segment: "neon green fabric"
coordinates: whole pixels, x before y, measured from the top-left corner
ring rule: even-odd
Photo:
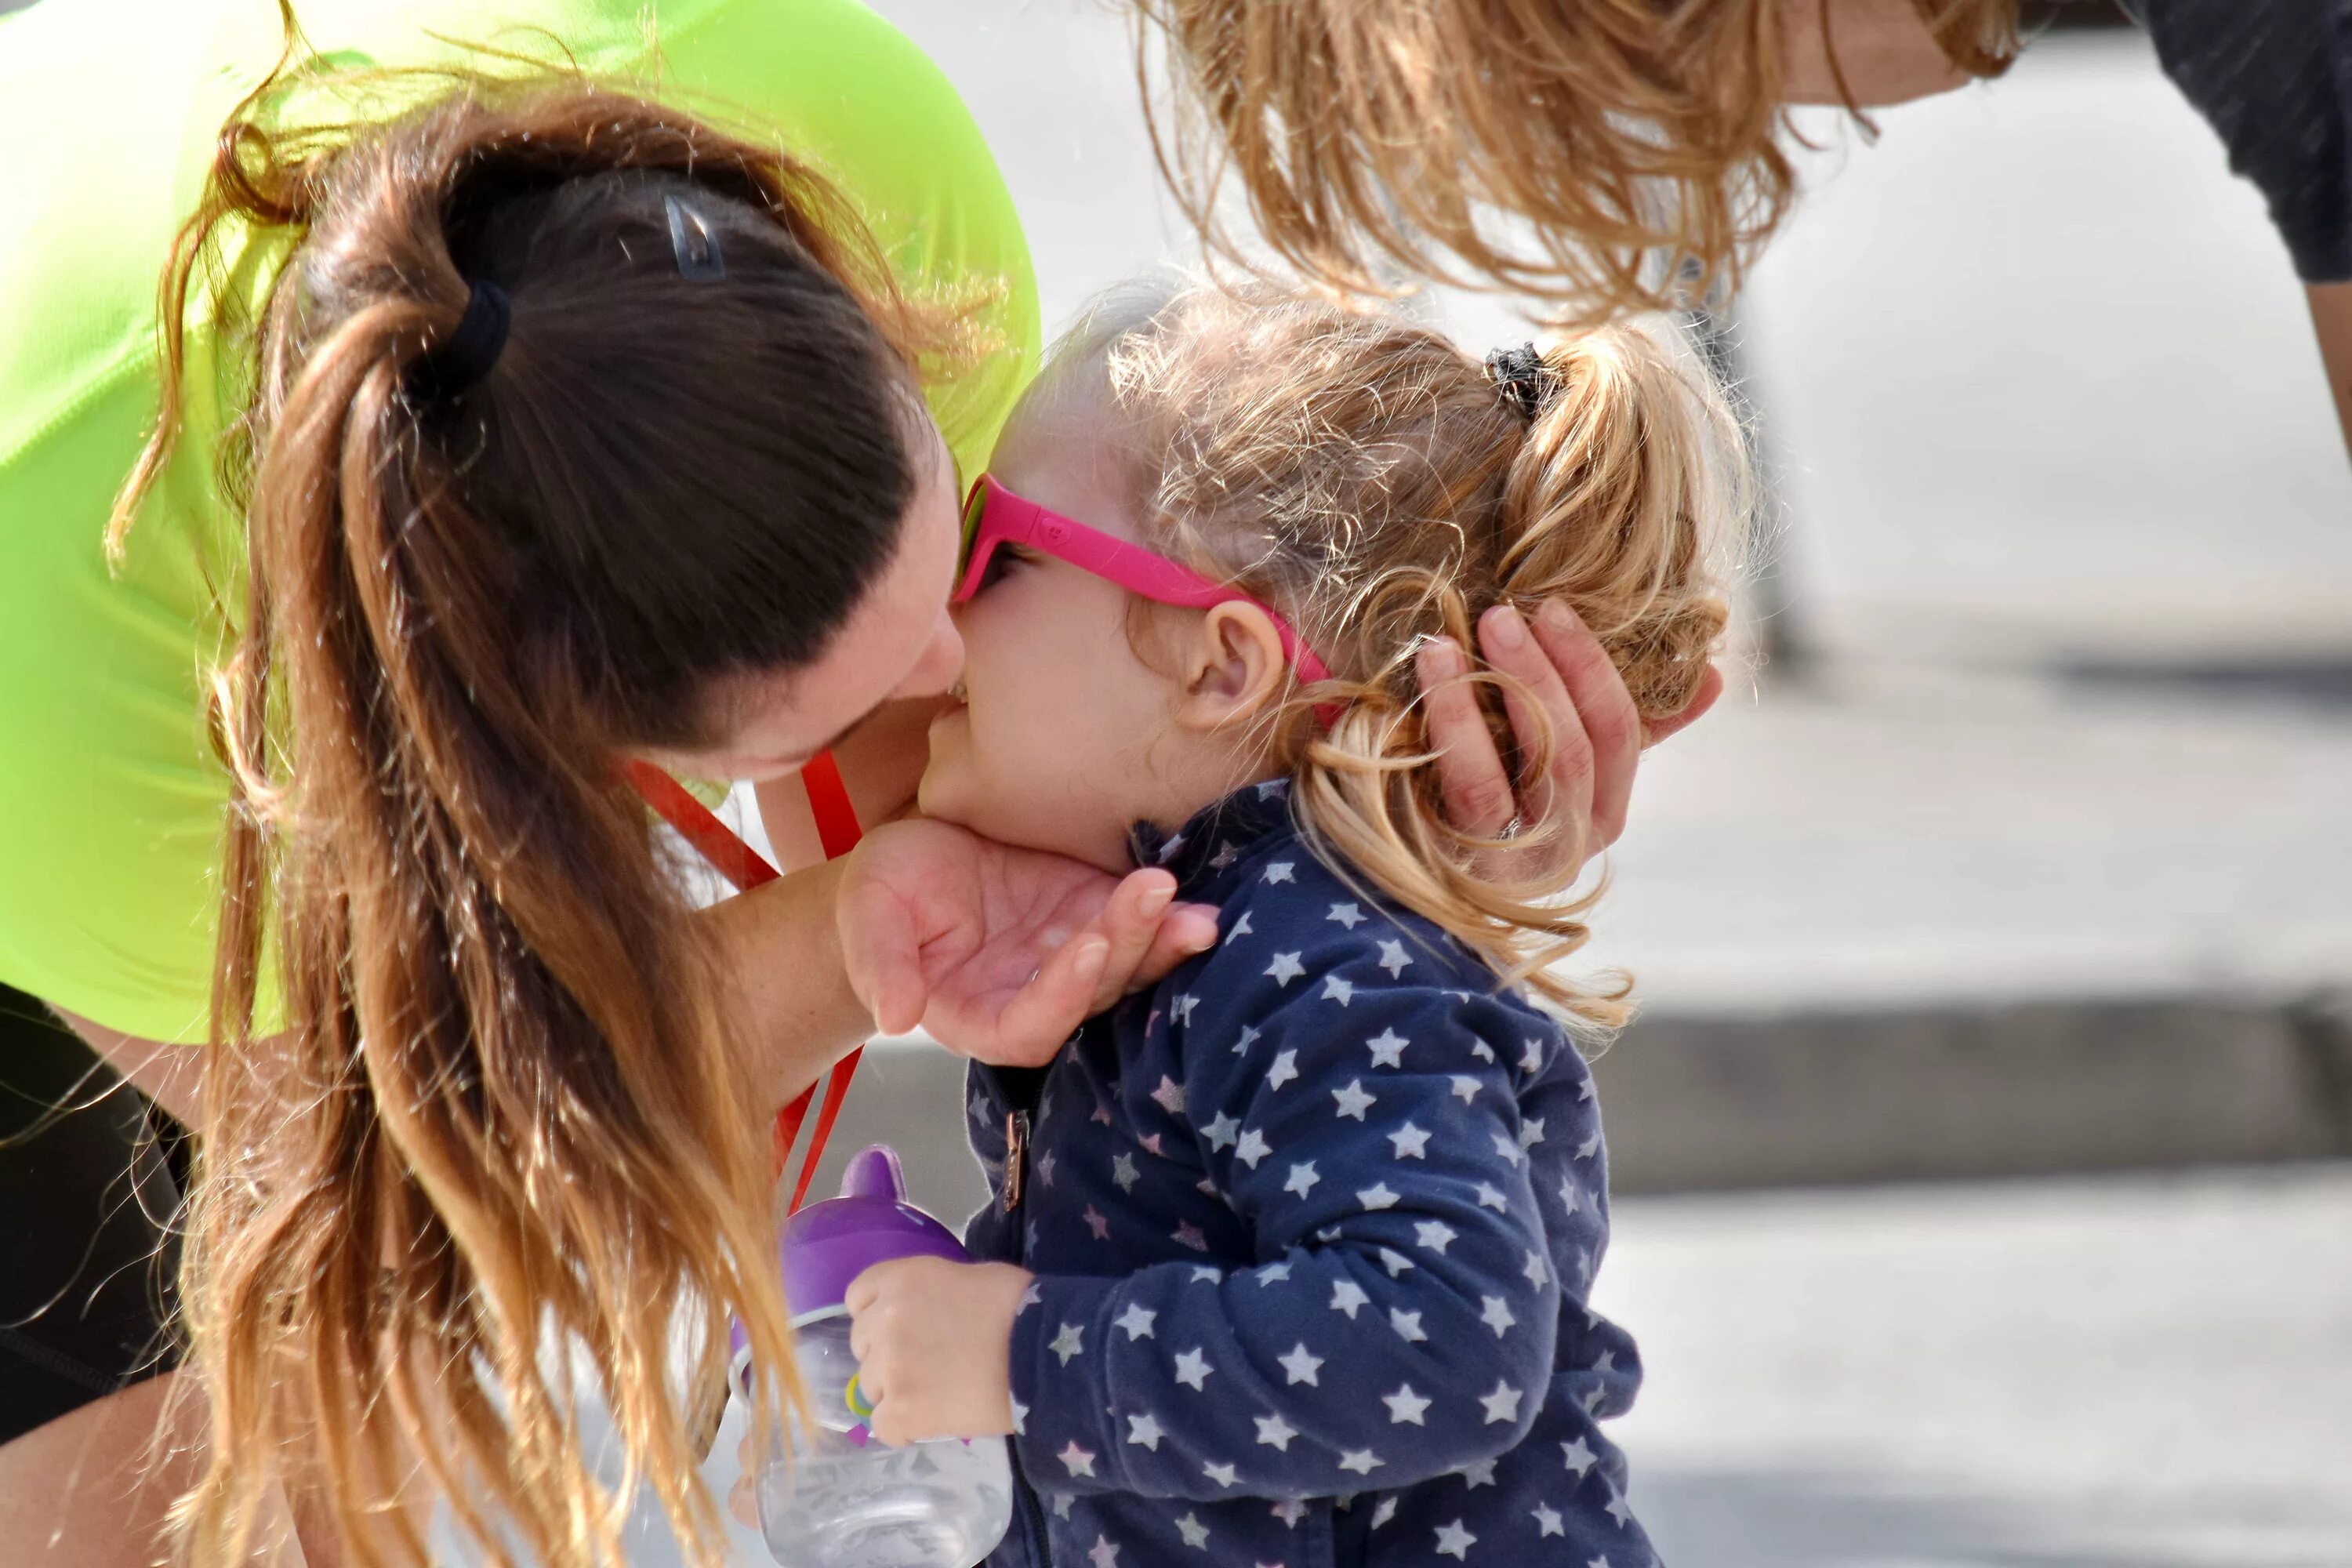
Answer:
[[[203,732],[203,674],[222,641],[212,587],[242,550],[208,478],[220,416],[199,374],[187,439],[131,538],[125,567],[110,574],[101,546],[108,509],[155,415],[154,319],[157,279],[179,221],[194,205],[218,124],[277,59],[279,21],[272,0],[47,0],[0,22],[0,981],[124,1032],[168,1040],[202,1038],[211,955],[217,842],[226,778]],[[1008,193],[974,122],[945,78],[911,42],[855,0],[304,0],[297,10],[310,44],[339,64],[405,66],[450,60],[464,41],[551,59],[555,39],[584,68],[698,112],[765,131],[827,172],[856,201],[910,287],[1003,284],[983,326],[1003,347],[933,396],[933,408],[965,473],[978,473],[1038,353],[1038,311],[1028,255]],[[266,276],[269,259],[247,257],[246,276]]]

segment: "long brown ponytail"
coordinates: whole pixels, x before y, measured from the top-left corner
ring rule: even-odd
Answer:
[[[789,1380],[789,1335],[771,1253],[764,1143],[723,1033],[722,994],[615,763],[621,748],[694,742],[709,681],[733,671],[790,669],[817,654],[890,557],[914,483],[915,362],[945,335],[899,293],[841,197],[779,151],[577,79],[466,83],[386,127],[331,139],[269,130],[252,108],[226,129],[205,205],[166,283],[165,321],[181,320],[201,248],[234,225],[295,242],[257,329],[244,608],[216,694],[232,776],[211,1058],[183,1293],[213,1424],[208,1471],[184,1510],[199,1563],[242,1561],[267,1490],[301,1458],[319,1468],[342,1552],[360,1565],[422,1561],[414,1487],[427,1481],[492,1554],[563,1565],[618,1560],[615,1497],[648,1483],[683,1536],[707,1543],[715,1526],[686,1396],[719,1380],[728,1312],[741,1316],[760,1365]],[[511,332],[486,380],[451,396],[427,393],[420,366],[450,338],[484,279],[511,299]],[[618,1492],[598,1487],[572,1417],[588,1386],[607,1397],[629,1461]],[[723,251],[723,279],[683,277],[665,218],[684,201]],[[173,437],[169,415],[117,518],[125,526]]]

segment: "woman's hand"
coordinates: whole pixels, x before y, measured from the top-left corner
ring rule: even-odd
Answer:
[[[1429,734],[1440,755],[1439,776],[1447,815],[1457,829],[1494,839],[1511,836],[1514,826],[1554,825],[1556,832],[1520,849],[1496,849],[1482,858],[1482,868],[1501,880],[1555,877],[1563,887],[1573,881],[1590,857],[1613,843],[1623,829],[1641,750],[1696,721],[1721,693],[1722,675],[1710,668],[1695,701],[1680,714],[1645,725],[1604,648],[1563,602],[1546,601],[1531,624],[1510,605],[1495,605],[1479,621],[1479,652],[1492,668],[1515,678],[1529,696],[1506,695],[1507,718],[1522,752],[1533,752],[1539,736],[1534,707],[1549,716],[1554,739],[1550,764],[1541,775],[1514,784],[1485,722],[1465,651],[1448,638],[1426,643],[1417,660]]]
[[[835,908],[848,982],[883,1033],[904,1033],[919,1026],[949,1049],[996,1065],[1039,1066],[1091,1015],[1217,942],[1215,910],[1173,901],[1174,878],[1149,868],[1118,879],[1064,857],[1006,847],[947,824],[919,820],[884,826],[869,834],[847,861]]]
[[[1034,1276],[1023,1268],[1003,1263],[959,1263],[934,1258],[909,1258],[877,1264],[856,1278],[844,1297],[852,1319],[851,1349],[859,1363],[858,1391],[871,1408],[868,1427],[882,1441],[895,1445],[941,1437],[975,1438],[1005,1435],[1014,1430],[1009,1381],[1009,1352],[1013,1322]]]

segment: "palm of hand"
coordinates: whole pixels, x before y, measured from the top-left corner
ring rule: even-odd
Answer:
[[[1007,1065],[1033,1065],[1049,1059],[1059,1040],[1039,1041],[1023,1026],[1021,1002],[1045,961],[1073,935],[1098,921],[1118,882],[1100,870],[1057,856],[1006,847],[943,824],[915,820],[877,832],[865,847],[843,898],[869,929],[887,929],[890,940],[861,943],[866,962],[853,964],[854,977],[883,1028],[899,1031],[918,1026],[965,1054]]]

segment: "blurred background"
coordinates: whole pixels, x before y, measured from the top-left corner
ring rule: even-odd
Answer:
[[[1635,973],[1646,1010],[1598,1068],[1620,1203],[1596,1303],[1641,1337],[1649,1382],[1620,1431],[1648,1527],[1677,1568],[2340,1568],[2352,1563],[2352,479],[2294,278],[2261,206],[2133,29],[2078,25],[2045,34],[2006,80],[1878,115],[1875,141],[1837,113],[1804,119],[1807,196],[1721,328],[1774,489],[1730,699],[1646,762],[1594,951]],[[1102,285],[1198,250],[1158,184],[1118,8],[1092,0],[878,0],[957,80],[994,145],[1032,236],[1049,333]],[[869,1051],[837,1150],[886,1135],[907,1153],[923,1202],[959,1216],[985,1195],[961,1141],[956,1066],[910,1042]],[[1478,351],[1531,335],[1509,302],[1440,292],[1415,305]]]

